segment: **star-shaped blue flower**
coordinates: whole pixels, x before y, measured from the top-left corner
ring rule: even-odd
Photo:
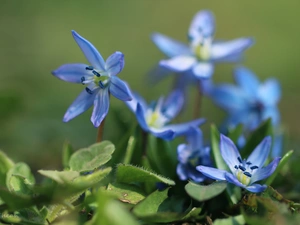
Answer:
[[[92,112],[91,120],[95,127],[99,126],[107,114],[109,107],[109,94],[110,94],[123,101],[129,101],[132,99],[130,90],[127,84],[116,76],[117,74],[121,72],[124,66],[124,55],[120,52],[116,52],[109,56],[105,62],[101,55],[93,45],[74,31],[72,31],[72,35],[84,54],[90,65],[82,64],[64,64],[52,72],[53,75],[60,79],[68,82],[84,84],[87,86],[74,101],[68,109],[64,116],[63,121],[67,122],[87,110],[94,104],[93,114]]]
[[[234,70],[234,77],[238,87],[230,84],[223,84],[213,87],[210,92],[210,96],[214,102],[228,113],[229,117],[225,123],[225,126],[233,127],[240,123],[244,124],[245,130],[252,130],[258,127],[261,122],[271,117],[273,125],[278,125],[280,121],[280,115],[277,106],[281,93],[280,85],[276,79],[269,79],[261,84],[255,75],[249,70],[243,67],[239,67]]]
[[[157,102],[154,102],[148,106],[143,98],[136,93],[132,95],[133,97],[132,101],[126,102],[128,106],[135,114],[140,125],[145,132],[150,132],[155,136],[161,138],[165,140],[171,140],[177,136],[186,134],[191,127],[198,127],[206,121],[204,119],[200,119],[194,120],[190,122],[180,124],[168,125],[168,124],[180,111],[184,103],[184,97],[182,92],[178,90],[174,90],[165,100],[162,96]]]
[[[238,186],[246,189],[251,192],[256,193],[261,192],[265,190],[267,186],[265,185],[255,184],[255,182],[262,180],[270,176],[275,170],[280,160],[280,157],[275,158],[267,167],[263,167],[265,162],[268,157],[270,151],[271,143],[271,137],[264,138],[262,142],[258,145],[247,159],[242,159],[239,152],[233,142],[227,137],[221,134],[220,141],[220,148],[221,154],[224,160],[230,169],[231,173],[227,171],[209,167],[203,166],[198,166],[196,169],[211,179],[227,181],[234,184]]]
[[[196,170],[196,166],[201,165],[210,166],[212,165],[210,157],[210,147],[203,145],[203,136],[201,130],[197,128],[191,128],[189,132],[186,135],[187,144],[180,144],[177,148],[177,157],[179,162],[177,166],[177,174],[181,180],[186,180],[190,179],[196,182],[203,182],[207,177],[203,175],[203,174]]]
[[[175,72],[181,73],[184,72],[189,72],[199,79],[205,78],[209,78],[213,75],[214,69],[214,64],[220,62],[235,62],[239,60],[243,52],[253,44],[253,38],[241,38],[228,41],[214,41],[215,23],[213,14],[209,11],[204,10],[197,13],[193,19],[189,29],[188,37],[189,39],[189,46],[159,33],[154,33],[152,36],[152,40],[161,51],[171,59],[161,60],[159,64],[163,67]]]

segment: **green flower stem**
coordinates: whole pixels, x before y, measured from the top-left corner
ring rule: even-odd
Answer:
[[[198,85],[197,90],[195,102],[194,113],[194,119],[200,118],[201,114],[201,110],[202,96],[202,91],[200,85]]]

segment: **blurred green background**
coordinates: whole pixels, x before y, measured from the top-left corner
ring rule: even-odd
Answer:
[[[263,80],[271,76],[278,78],[282,86],[282,98],[279,106],[282,114],[282,120],[290,138],[295,141],[300,135],[298,116],[300,107],[299,73],[300,31],[299,27],[300,15],[300,0],[278,1],[242,1],[158,0],[109,0],[87,1],[32,1],[2,0],[0,4],[0,80],[0,148],[15,160],[25,161],[35,168],[59,168],[61,149],[64,141],[69,140],[76,149],[94,143],[97,131],[90,122],[91,110],[66,124],[62,122],[63,115],[71,103],[83,88],[83,86],[64,82],[52,76],[50,71],[65,63],[87,62],[71,35],[72,28],[93,43],[105,58],[118,49],[125,54],[126,67],[119,76],[128,82],[133,90],[138,91],[149,100],[155,99],[161,94],[168,94],[172,81],[170,77],[155,87],[146,82],[146,73],[164,56],[150,40],[149,36],[155,30],[182,41],[186,41],[186,33],[192,18],[196,12],[202,9],[211,9],[215,14],[217,27],[216,38],[229,39],[245,36],[253,36],[257,43],[246,52],[243,64],[250,68]],[[122,102],[111,97],[111,107],[105,126],[105,138],[114,140],[123,135],[116,129],[115,112],[123,120],[128,121],[135,118]],[[202,115],[208,118],[208,124],[214,121],[221,121],[222,113],[207,100],[203,100]],[[232,81],[232,73],[233,65],[217,65],[214,81]],[[189,110],[191,111],[192,101],[190,101]],[[186,113],[183,120],[190,116]]]

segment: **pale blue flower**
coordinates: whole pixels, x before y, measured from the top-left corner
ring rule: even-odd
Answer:
[[[74,31],[72,31],[72,35],[84,54],[90,65],[82,64],[64,64],[52,72],[53,75],[62,80],[69,82],[83,84],[87,86],[74,101],[68,109],[64,116],[63,121],[67,122],[87,110],[94,104],[93,114],[92,112],[91,120],[95,127],[99,126],[107,114],[109,107],[109,94],[111,94],[115,97],[123,101],[129,101],[132,99],[130,90],[127,83],[118,78],[116,75],[121,72],[124,66],[124,55],[120,52],[115,52],[104,61],[101,55],[93,45]]]
[[[263,139],[261,143],[257,146],[248,158],[243,160],[240,155],[240,154],[233,142],[227,137],[221,134],[220,141],[220,148],[221,154],[225,162],[228,166],[231,172],[219,169],[203,166],[198,166],[196,169],[211,179],[227,181],[234,184],[238,186],[246,189],[251,192],[256,193],[261,192],[265,190],[267,186],[265,185],[256,184],[255,182],[262,180],[270,176],[275,170],[280,160],[280,157],[275,158],[268,166],[264,167],[265,162],[270,152],[271,144],[271,137],[267,137]]]
[[[210,157],[210,147],[204,146],[203,139],[202,131],[198,128],[191,128],[189,132],[186,135],[187,144],[180,144],[177,148],[177,157],[179,162],[177,166],[177,173],[181,181],[182,180],[188,180],[190,179],[196,182],[202,182],[208,178],[200,172],[196,170],[196,166],[203,165],[207,166],[211,166],[212,164]]]
[[[214,64],[221,62],[235,62],[240,60],[243,52],[253,44],[253,38],[240,38],[229,41],[214,41],[215,23],[213,14],[210,11],[204,10],[197,13],[193,19],[188,32],[189,44],[185,44],[159,33],[154,33],[152,36],[152,40],[163,53],[171,59],[160,60],[159,65],[170,70],[171,71],[179,73],[185,72],[189,72],[198,79],[209,78],[214,74]]]
[[[226,84],[217,85],[211,89],[210,94],[211,99],[219,106],[227,112],[229,116],[225,123],[225,126],[234,127],[241,122],[246,130],[253,130],[259,126],[261,122],[271,117],[273,125],[278,125],[280,121],[280,115],[277,107],[281,94],[280,85],[276,79],[269,79],[261,84],[255,75],[249,70],[243,67],[239,67],[234,70],[234,76],[237,86]]]
[[[143,98],[136,93],[132,95],[133,97],[132,101],[126,102],[128,106],[135,114],[140,125],[145,132],[150,132],[155,136],[167,140],[171,140],[177,136],[186,134],[191,127],[198,127],[206,121],[204,119],[200,119],[194,120],[190,122],[179,124],[174,124],[170,125],[169,122],[178,115],[184,103],[183,93],[178,90],[174,90],[165,100],[162,96],[157,102],[154,102],[148,106]]]

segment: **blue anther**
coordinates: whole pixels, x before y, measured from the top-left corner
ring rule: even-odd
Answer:
[[[248,165],[249,165],[253,164],[249,161],[245,163]]]
[[[242,163],[242,159],[240,157],[236,158],[238,159],[239,163]]]
[[[102,81],[99,81],[99,84],[100,88],[104,89],[105,87]]]
[[[241,171],[246,171],[246,168],[240,165],[239,164],[239,169],[243,170]]]
[[[258,169],[260,167],[256,166],[254,166],[250,167],[251,170]]]
[[[85,81],[85,77],[81,77],[81,83],[83,83]]]
[[[244,176],[245,175],[249,177],[253,176],[248,172],[244,172]]]
[[[84,69],[88,70],[93,70],[93,67],[91,66],[89,66]]]
[[[100,73],[96,72],[98,71],[93,70],[92,72],[94,72],[92,73],[98,77],[100,77]]]
[[[236,165],[233,167],[236,169],[238,169],[238,166]]]
[[[86,93],[93,94],[92,90],[87,87],[84,89],[88,92]]]

